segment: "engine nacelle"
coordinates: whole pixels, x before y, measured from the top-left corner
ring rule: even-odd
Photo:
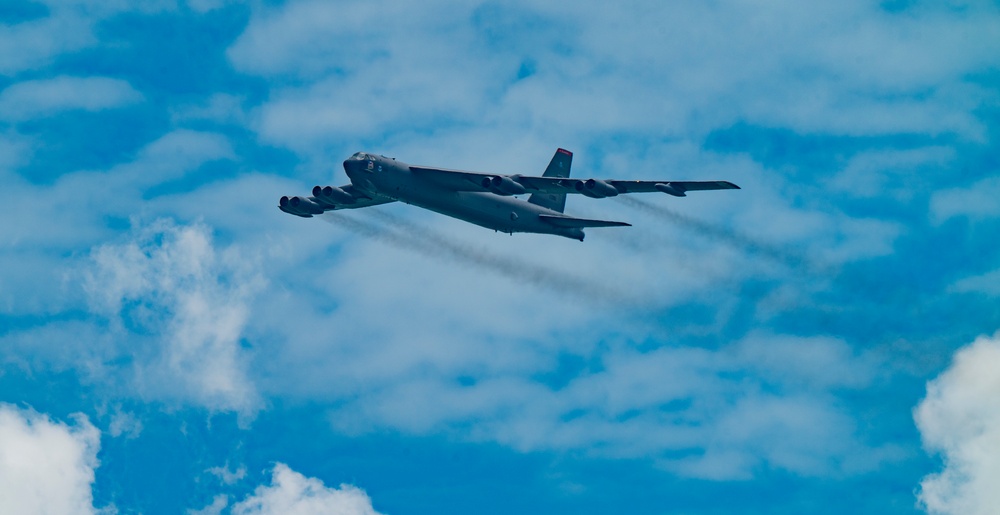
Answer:
[[[661,192],[674,196],[679,197],[685,197],[686,195],[685,191],[681,188],[671,184],[672,183],[655,183],[654,188]]]
[[[594,179],[588,179],[588,180],[577,182],[575,185],[576,190],[583,194],[592,198],[601,198],[617,196],[619,193],[615,187],[605,181]]]
[[[313,196],[318,203],[333,207],[340,205],[356,203],[356,199],[350,194],[341,188],[330,186],[323,187],[315,186],[313,189]]]
[[[279,209],[283,212],[297,216],[307,218],[312,217],[312,214],[307,213],[299,210],[291,206],[290,198],[286,196],[282,196],[279,200]]]
[[[526,193],[524,186],[506,176],[493,176],[491,177],[484,177],[481,183],[484,188],[488,189],[494,193],[505,196],[518,195]]]
[[[296,196],[288,198],[288,207],[293,210],[306,214],[315,215],[324,213],[324,209],[317,203],[307,198]]]

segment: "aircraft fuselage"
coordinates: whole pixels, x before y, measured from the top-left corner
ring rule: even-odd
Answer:
[[[368,154],[364,160],[349,159],[344,162],[344,168],[354,187],[370,195],[379,195],[469,222],[484,227],[507,233],[521,232],[557,235],[580,240],[584,240],[584,231],[579,228],[557,227],[542,220],[539,215],[561,216],[562,213],[509,196],[499,195],[491,192],[457,191],[435,185],[415,176],[408,164],[392,159]]]

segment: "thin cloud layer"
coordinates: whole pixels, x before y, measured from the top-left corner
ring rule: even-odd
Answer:
[[[469,123],[525,126],[544,133],[646,131],[675,135],[701,132],[739,120],[811,133],[830,133],[857,136],[902,133],[959,134],[982,139],[983,127],[972,112],[994,97],[990,90],[966,79],[969,71],[997,65],[1000,46],[990,35],[1000,28],[990,5],[976,2],[960,10],[914,8],[904,17],[882,11],[877,4],[849,3],[736,5],[721,12],[710,4],[691,2],[651,7],[639,18],[630,10],[593,2],[578,4],[570,11],[528,1],[502,6],[434,2],[401,13],[396,5],[354,2],[332,5],[309,1],[256,11],[247,29],[228,51],[236,68],[280,80],[284,77],[313,79],[303,86],[295,79],[261,107],[256,126],[262,137],[308,154],[325,139],[377,133],[399,123],[421,128],[429,123],[466,127]],[[358,34],[376,24],[385,37],[367,38]],[[531,37],[514,39],[503,34],[527,28]]]
[[[12,76],[22,72],[48,66],[59,55],[78,51],[97,45],[99,41],[94,27],[101,21],[120,13],[129,11],[147,13],[162,11],[176,4],[173,0],[150,0],[137,4],[123,0],[43,0],[36,3],[43,4],[41,16],[16,23],[0,25],[0,74]]]
[[[941,472],[929,475],[921,481],[918,496],[923,507],[932,514],[953,514],[984,515],[994,513],[1000,504],[1000,493],[997,489],[1000,479],[1000,378],[996,371],[1000,368],[1000,334],[992,337],[982,337],[956,352],[951,366],[927,385],[927,397],[916,407],[914,416],[927,450],[942,455],[944,468]]]
[[[471,384],[426,377],[401,377],[369,385],[374,391],[332,412],[333,425],[352,432],[373,430],[386,425],[421,435],[444,431],[476,440],[497,441],[523,451],[570,450],[621,458],[651,458],[679,475],[718,480],[750,479],[763,467],[779,468],[810,475],[873,470],[898,458],[898,452],[890,446],[870,447],[858,440],[852,419],[831,401],[831,393],[870,386],[878,364],[869,357],[854,356],[844,343],[825,339],[806,339],[757,335],[718,351],[666,348],[644,353],[621,347],[603,355],[600,372],[582,372],[558,389],[524,376],[483,377]]]
[[[62,111],[76,109],[90,111],[95,111],[124,106],[140,101],[143,96],[126,81],[104,77],[70,77],[65,76],[52,79],[27,81],[14,84],[0,92],[0,119],[11,121],[21,121],[50,115]]]
[[[976,221],[1000,218],[1000,204],[996,201],[1000,196],[1000,178],[992,177],[977,182],[966,187],[956,188],[951,188],[935,193],[931,198],[930,208],[933,219],[939,223],[955,217],[964,217]]]

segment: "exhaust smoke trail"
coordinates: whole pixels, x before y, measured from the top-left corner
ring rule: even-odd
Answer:
[[[577,277],[554,268],[539,265],[514,257],[498,255],[454,240],[436,232],[389,213],[374,210],[369,212],[387,225],[383,226],[339,213],[327,213],[322,217],[327,221],[364,236],[371,237],[395,247],[418,252],[428,256],[438,258],[442,257],[491,271],[507,278],[557,292],[619,305],[637,305],[639,301],[623,292]]]
[[[828,268],[812,262],[804,256],[787,250],[777,246],[757,241],[727,228],[704,221],[689,217],[671,210],[643,200],[625,196],[620,196],[615,199],[626,205],[665,219],[685,227],[705,236],[741,249],[750,253],[760,255],[773,261],[797,270],[819,271]]]

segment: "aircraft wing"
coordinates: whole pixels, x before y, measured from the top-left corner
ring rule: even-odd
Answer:
[[[377,195],[370,196],[357,190],[351,185],[339,187],[328,186],[324,187],[317,186],[313,188],[313,195],[308,197],[296,196],[291,197],[283,196],[279,201],[279,209],[287,213],[306,218],[328,211],[344,209],[354,209],[394,202],[393,199]]]
[[[409,166],[410,170],[413,174],[439,186],[456,191],[484,191],[483,180],[490,179],[495,176],[502,177],[506,175],[437,168],[415,166]]]
[[[596,198],[608,197],[626,193],[661,192],[676,196],[686,196],[686,191],[696,191],[734,189],[741,189],[730,181],[652,181],[584,179],[497,174],[412,166],[409,169],[416,175],[424,178],[430,182],[454,191],[489,191],[503,195],[516,195],[528,193],[547,193],[558,194],[577,193]]]
[[[629,193],[652,192],[657,191],[677,196],[684,196],[683,192],[690,191],[722,190],[729,189],[740,189],[740,187],[728,181],[642,181],[620,180],[606,181],[620,191],[620,193]],[[681,193],[677,195],[675,193]]]
[[[729,189],[741,189],[730,181],[660,181],[610,180],[561,178],[519,176],[511,176],[530,192],[553,193],[578,193],[597,198],[615,196],[619,194],[653,192],[661,192],[677,196],[686,196],[684,192],[691,191],[720,190]]]

